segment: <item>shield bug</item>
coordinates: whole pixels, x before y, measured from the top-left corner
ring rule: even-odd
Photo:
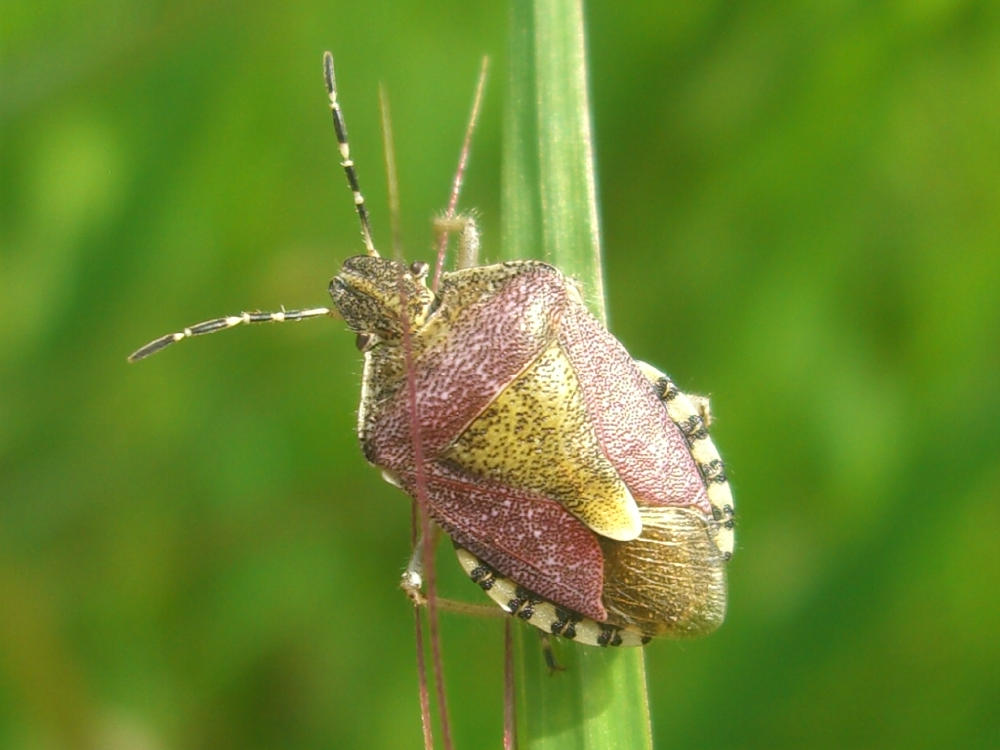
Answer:
[[[325,307],[269,313],[254,312],[214,319],[156,339],[131,355],[132,362],[185,338],[249,323],[290,321],[330,315],[341,317],[355,334],[365,360],[357,429],[364,455],[391,482],[424,501],[431,518],[453,539],[462,568],[502,609],[550,633],[595,646],[639,645],[659,635],[681,636],[709,632],[723,620],[726,600],[725,567],[734,547],[732,499],[722,461],[708,434],[710,420],[707,400],[682,393],[668,376],[633,358],[587,309],[577,285],[554,267],[539,261],[516,261],[444,272],[434,290],[427,285],[427,265],[383,258],[376,251],[337,96],[332,58],[324,55],[324,71],[341,159],[361,225],[365,253],[347,259],[329,287],[335,311]],[[461,221],[463,258],[473,255],[479,237],[471,218]],[[420,586],[417,554],[403,580],[413,590]]]

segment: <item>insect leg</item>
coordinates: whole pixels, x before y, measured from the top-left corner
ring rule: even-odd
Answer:
[[[434,222],[434,229],[439,237],[446,237],[452,233],[458,233],[459,239],[457,265],[458,269],[470,268],[479,265],[480,235],[476,221],[472,214],[460,214],[453,216],[446,215],[436,218]]]
[[[538,630],[544,660],[548,669],[550,674],[553,674],[560,671],[564,671],[564,667],[561,666],[557,660],[554,652],[553,641],[551,635],[542,630]]]
[[[422,592],[423,582],[423,555],[425,540],[423,528],[420,524],[417,538],[413,546],[411,555],[407,565],[401,577],[400,586],[410,599],[416,604],[423,604],[425,600]],[[436,526],[432,526],[430,531],[432,538],[431,549],[435,548],[440,531]]]
[[[423,592],[423,563],[422,559],[423,539],[422,533],[414,545],[413,552],[405,570],[401,577],[400,586],[415,606],[426,606],[427,599]],[[435,601],[437,606],[446,611],[480,617],[503,617],[507,614],[502,610],[493,606],[468,603],[437,597]],[[435,547],[441,531],[436,525],[431,527],[433,539],[432,547]]]
[[[226,316],[191,325],[178,332],[167,334],[150,342],[129,355],[128,362],[135,362],[158,352],[168,346],[189,337],[213,333],[243,324],[271,322],[286,322],[299,321],[322,316],[331,316],[331,308],[321,307],[301,310],[284,310],[276,312],[242,312],[238,315]]]

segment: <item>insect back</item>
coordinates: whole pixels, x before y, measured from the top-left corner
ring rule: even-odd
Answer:
[[[502,608],[550,632],[594,645],[636,645],[656,635],[707,633],[721,622],[725,609],[724,564],[732,550],[731,499],[719,457],[707,434],[706,409],[678,390],[666,376],[634,360],[585,307],[575,284],[553,267],[539,261],[516,261],[444,273],[438,294],[414,309],[407,352],[400,336],[377,331],[403,328],[352,316],[361,293],[344,273],[334,283],[334,303],[367,344],[358,431],[366,457],[408,493],[417,494],[417,469],[411,434],[412,411],[406,385],[411,377],[418,405],[423,482],[429,514],[454,540],[462,567]],[[389,273],[382,294],[390,301],[399,297]]]

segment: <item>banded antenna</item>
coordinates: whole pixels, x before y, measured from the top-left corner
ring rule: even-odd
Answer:
[[[363,241],[368,255],[380,257],[373,243],[370,221],[364,198],[360,188],[354,163],[350,156],[350,150],[346,125],[338,100],[332,54],[327,50],[323,55],[324,77],[329,97],[329,102],[341,160],[340,164],[343,168],[352,193],[355,207],[360,221]]]
[[[320,317],[333,317],[338,314],[330,307],[317,307],[307,309],[285,310],[274,312],[252,311],[216,318],[188,326],[177,332],[166,334],[146,344],[128,356],[128,362],[136,362],[160,351],[170,345],[190,337],[213,333],[245,324],[273,322],[294,322]],[[332,54],[328,51],[323,54],[324,75],[341,161],[360,222],[365,251],[369,255],[379,257],[373,243],[370,222],[364,198],[359,186],[356,169],[351,158],[345,121],[338,101]]]

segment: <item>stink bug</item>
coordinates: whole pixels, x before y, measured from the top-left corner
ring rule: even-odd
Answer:
[[[357,429],[364,455],[391,482],[424,501],[432,520],[452,537],[462,568],[502,609],[553,634],[595,646],[639,645],[658,635],[681,636],[709,632],[723,621],[726,600],[725,567],[734,547],[732,500],[722,461],[709,436],[708,401],[682,393],[666,375],[637,360],[588,312],[577,285],[554,267],[539,261],[516,261],[444,272],[434,292],[426,283],[428,265],[385,259],[376,251],[337,96],[331,56],[324,55],[324,72],[341,158],[361,225],[365,254],[348,258],[329,286],[335,310],[323,307],[274,313],[243,313],[200,323],[152,341],[129,357],[133,362],[182,339],[243,324],[337,315],[355,332],[365,360]],[[468,218],[461,222],[464,259],[479,245],[475,223]],[[420,586],[419,565],[414,561],[403,580],[412,590]]]

